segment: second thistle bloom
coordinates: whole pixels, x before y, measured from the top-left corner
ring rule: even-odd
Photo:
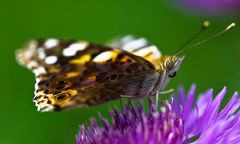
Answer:
[[[200,14],[218,15],[230,15],[234,14],[238,15],[240,11],[240,1],[238,0],[174,0],[176,1],[171,1],[174,2],[176,5],[180,6],[179,5],[183,7],[184,9],[199,13]]]
[[[193,85],[188,93],[189,94],[185,94],[183,89],[180,88],[178,95],[174,97],[172,101],[172,105],[174,110],[182,119],[184,123],[184,131],[183,138],[189,142],[191,141],[194,144],[240,144],[240,113],[238,110],[240,106],[240,100],[237,92],[233,95],[231,99],[226,106],[221,109],[220,107],[222,103],[224,97],[226,93],[226,88],[223,88],[221,92],[214,98],[213,94],[213,90],[209,90],[203,94],[202,93],[196,101],[195,98],[195,86]]]

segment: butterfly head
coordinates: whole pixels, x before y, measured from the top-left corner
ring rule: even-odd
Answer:
[[[175,76],[177,72],[180,67],[180,66],[184,59],[184,56],[180,57],[176,56],[166,56],[163,61],[162,66],[165,71],[166,71],[167,75],[167,76],[171,78]]]

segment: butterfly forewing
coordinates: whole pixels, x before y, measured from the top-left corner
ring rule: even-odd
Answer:
[[[35,94],[34,101],[39,111],[45,111],[60,110],[71,107],[96,105],[120,98],[121,95],[129,95],[133,97],[147,96],[158,79],[159,74],[155,72],[155,66],[150,61],[160,56],[160,54],[155,47],[147,45],[139,45],[127,52],[127,45],[132,41],[137,41],[134,39],[129,40],[131,41],[121,43],[121,45],[112,45],[112,47],[97,45],[84,41],[59,40],[57,39],[49,39],[45,40],[33,40],[23,49],[19,50],[17,54],[17,58],[20,63],[33,71],[36,75]]]

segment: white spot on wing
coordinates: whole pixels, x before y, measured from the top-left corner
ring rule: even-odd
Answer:
[[[31,61],[27,64],[27,68],[29,68],[30,69],[38,66],[38,63],[35,61]]]
[[[85,49],[87,48],[85,47],[87,47],[89,43],[87,42],[77,42],[79,43],[74,43],[72,44],[68,47],[63,50],[63,55],[66,56],[73,56],[78,52],[76,51],[81,51]]]
[[[20,49],[16,51],[16,56],[17,60],[19,63],[19,64],[23,65],[27,65],[36,52],[37,46],[37,42],[34,40],[33,40],[29,42],[28,43],[26,46],[26,48]]]
[[[134,51],[136,49],[146,46],[148,42],[147,41],[147,40],[143,38],[139,38],[139,39],[134,40],[127,43],[122,47],[123,50],[130,51]]]
[[[35,87],[35,91],[34,92],[36,97],[36,95],[38,87],[38,82],[39,84],[40,80],[39,78],[36,78]]]
[[[45,58],[45,63],[48,64],[55,64],[53,63],[57,62],[57,56],[49,56]]]
[[[149,54],[153,54],[154,58],[158,58],[162,55],[161,54],[157,47],[153,45],[154,46],[150,46],[148,47],[142,48],[134,52],[133,54],[137,55],[142,57],[148,55]]]
[[[151,46],[149,46],[149,48],[153,54],[155,58],[159,58],[162,54],[161,53],[157,47],[158,46],[153,45]]]
[[[59,40],[57,39],[52,38],[47,40],[46,40],[44,44],[44,45],[46,48],[47,49],[53,48],[54,47],[58,45],[59,44]]]
[[[150,52],[148,47],[141,49],[133,53],[136,55],[141,56],[145,56],[151,53],[151,50]]]
[[[134,36],[130,35],[126,36],[121,39],[122,43],[126,44],[127,43],[134,40],[135,39]]]
[[[45,52],[43,48],[39,48],[38,51],[38,55],[39,59],[44,59],[46,56]]]
[[[39,105],[38,110],[39,111],[44,112],[48,112],[53,110],[55,108],[51,105],[49,105],[45,104],[46,105]],[[45,106],[47,105],[47,107]]]
[[[125,44],[129,42],[134,40],[134,37],[130,35],[126,35],[128,36],[123,37],[119,39],[119,38],[114,39],[109,45],[110,47],[119,48],[121,49]]]
[[[25,54],[26,57],[32,57],[30,56],[34,55],[35,51],[37,47],[35,46],[37,46],[37,42],[35,41],[30,41],[28,45],[28,48]]]
[[[41,74],[42,74],[46,73],[46,69],[45,71],[44,67],[39,67],[33,70],[33,71],[35,74],[37,76]]]
[[[95,62],[104,62],[112,58],[115,53],[111,51],[106,51],[104,52],[103,52],[96,56],[93,60]]]

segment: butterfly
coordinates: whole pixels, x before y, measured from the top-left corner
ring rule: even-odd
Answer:
[[[48,111],[59,111],[69,108],[87,106],[93,106],[105,103],[125,96],[131,98],[138,98],[155,96],[159,92],[163,91],[170,78],[175,76],[184,58],[175,55],[171,56],[163,56],[155,45],[151,45],[145,38],[136,38],[132,36],[126,36],[115,40],[105,45],[100,45],[81,40],[62,40],[53,38],[38,40],[32,40],[27,43],[24,48],[18,50],[16,54],[18,62],[29,69],[34,73],[36,78],[35,89],[35,96],[33,99],[38,110],[43,112]]]

